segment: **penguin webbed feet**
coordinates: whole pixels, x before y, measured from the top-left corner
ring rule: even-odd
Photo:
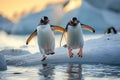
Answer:
[[[79,52],[77,53],[79,58],[80,56],[82,59],[82,54]]]
[[[82,55],[79,55],[77,56],[82,58]]]
[[[41,61],[47,60],[45,59],[47,58],[44,54],[43,57]]]
[[[46,55],[54,55],[56,53],[54,52],[49,52],[51,53],[46,53]]]
[[[69,52],[69,57],[72,58],[74,54],[71,52]]]
[[[44,58],[40,61],[42,61],[46,60],[46,58]]]
[[[54,52],[50,53],[48,53],[52,55],[56,53]]]

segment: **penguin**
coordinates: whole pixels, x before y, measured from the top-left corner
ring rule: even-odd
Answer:
[[[49,22],[49,20],[47,16],[43,16],[40,21],[37,27],[33,33],[29,36],[26,42],[26,44],[27,46],[32,39],[33,38],[36,36],[37,36],[37,40],[40,52],[42,55],[42,60],[40,61],[42,61],[46,60],[47,56],[45,56],[51,54],[52,55],[56,53],[54,52],[55,46],[55,37],[53,31],[57,31],[64,32],[65,29],[59,26],[54,25],[50,25]]]
[[[67,35],[65,37],[67,40],[66,39],[67,43],[68,50],[69,52],[68,51],[70,59],[72,56],[73,58],[73,54],[72,50],[74,49],[78,49],[79,48],[78,56],[81,57],[82,57],[83,49],[84,42],[82,28],[90,31],[94,33],[95,33],[95,29],[87,25],[83,24],[81,24],[79,20],[75,17],[73,17],[67,24],[64,32],[63,33],[62,37],[61,38],[60,45],[62,40],[63,35]]]
[[[108,28],[107,28],[104,33],[105,34],[111,34],[109,33],[117,34],[117,30],[113,27],[112,26]]]

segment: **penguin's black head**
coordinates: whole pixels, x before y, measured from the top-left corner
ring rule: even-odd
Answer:
[[[76,17],[73,17],[71,20],[71,24],[72,26],[76,26],[78,23],[79,22]]]
[[[49,20],[47,16],[43,16],[40,21],[41,24],[45,24],[49,23]]]

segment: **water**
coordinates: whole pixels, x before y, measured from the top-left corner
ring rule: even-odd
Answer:
[[[99,64],[94,65],[88,64],[42,64],[44,65],[40,65],[32,67],[18,67],[8,66],[8,70],[0,72],[0,80],[120,80],[120,66],[107,65]]]
[[[15,66],[14,65],[12,66],[8,65],[8,69],[5,71],[0,71],[0,80],[120,80],[120,65],[114,65],[96,64],[78,64],[72,63],[74,64],[68,63],[64,63],[66,64],[42,64],[29,66],[25,67]],[[28,46],[25,45],[25,42],[28,36],[23,36],[11,35],[7,35],[2,33],[1,35],[0,33],[1,38],[0,45],[0,50],[2,50],[12,48],[17,49],[26,50],[32,53],[33,54],[37,52],[39,52],[38,46],[37,45],[36,38],[32,40]],[[90,35],[85,35],[84,38],[86,40],[93,39],[103,36],[101,35],[94,35],[96,36]],[[59,47],[60,35],[57,35],[56,42],[56,48]],[[65,40],[63,40],[62,44],[65,44]]]

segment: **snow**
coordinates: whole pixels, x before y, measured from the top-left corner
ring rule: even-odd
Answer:
[[[119,46],[120,42],[120,34],[109,34],[107,35],[106,35],[102,37],[97,39],[94,39],[86,41],[85,40],[85,44],[83,50],[83,57],[81,58],[77,56],[77,54],[78,50],[73,50],[74,54],[74,57],[73,58],[69,58],[68,53],[68,52],[67,48],[62,47],[56,48],[55,53],[57,53],[53,55],[49,55],[45,61],[41,62],[41,57],[42,57],[40,53],[38,52],[39,53],[30,54],[32,53],[25,50],[19,49],[7,49],[0,51],[0,54],[4,55],[8,65],[19,66],[31,66],[38,65],[44,63],[56,63],[54,64],[63,63],[84,63],[84,64],[86,63],[91,64],[89,63],[98,64],[112,64],[117,65],[115,64],[120,64],[120,44]]]
[[[120,19],[120,7],[119,3],[120,5],[120,0],[102,0],[96,1],[98,0],[94,1],[96,0],[85,0],[88,4],[98,9],[98,11],[99,9],[101,14],[102,12],[102,17],[103,15],[104,19],[110,26],[107,27],[114,26],[119,32],[120,30],[120,26],[119,28],[120,24],[120,21],[119,23]]]
[[[0,71],[6,70],[7,68],[7,66],[5,58],[1,53],[0,56]]]
[[[102,14],[104,17],[105,21],[107,21],[110,25],[115,27],[117,31],[120,31],[120,21],[119,23],[120,19],[120,14],[110,11],[106,10],[104,10],[103,9]]]
[[[112,10],[118,12],[120,12],[120,7],[119,3],[120,5],[120,0],[102,0],[96,1],[98,0],[94,1],[96,0],[86,0],[88,3],[95,7],[99,8],[100,9],[105,9],[103,10],[107,9]],[[103,6],[103,4],[104,4],[104,5]]]

